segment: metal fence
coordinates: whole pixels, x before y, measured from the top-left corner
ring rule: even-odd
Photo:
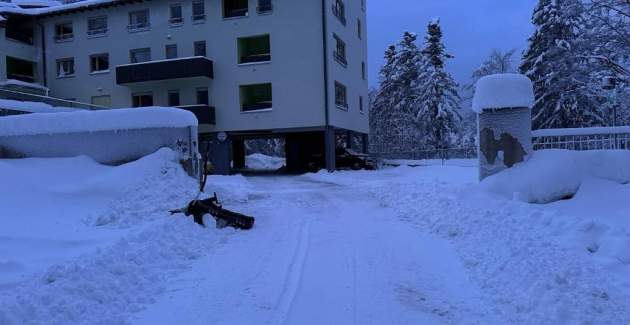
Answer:
[[[374,146],[370,146],[369,153],[377,158],[388,159],[422,160],[437,159],[445,160],[452,159],[468,159],[477,158],[477,147],[454,148],[434,149],[426,150],[422,149],[414,150],[400,150],[393,148]]]
[[[624,126],[620,127],[602,127],[588,128],[566,129],[549,129],[532,131],[534,150],[553,149],[558,149],[577,150],[581,151],[588,150],[630,150],[630,126]]]

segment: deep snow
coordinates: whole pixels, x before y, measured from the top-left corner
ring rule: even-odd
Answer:
[[[227,207],[257,216],[256,228],[247,232],[199,227],[185,217],[168,215],[167,210],[179,207],[196,195],[194,181],[186,176],[167,149],[138,161],[118,167],[101,166],[86,158],[0,160],[0,311],[0,324],[444,324],[619,324],[630,323],[630,223],[629,186],[595,178],[585,178],[573,199],[544,205],[534,205],[486,193],[478,183],[474,163],[391,168],[384,170],[267,177],[215,176],[208,179],[208,192],[216,191]]]

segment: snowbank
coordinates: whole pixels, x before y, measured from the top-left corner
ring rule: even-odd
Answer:
[[[530,160],[485,179],[480,185],[484,190],[511,198],[515,198],[530,203],[548,203],[575,195],[585,178],[592,177],[599,178],[624,184],[630,182],[630,151],[580,151],[558,150],[544,150],[535,152]]]
[[[0,109],[7,109],[35,113],[49,113],[70,112],[74,112],[79,111],[79,109],[64,107],[56,107],[40,102],[28,102],[12,100],[0,99]]]
[[[531,80],[524,75],[516,74],[496,74],[481,78],[477,83],[472,105],[472,110],[480,114],[485,109],[526,107],[531,108],[534,102],[533,86]]]
[[[152,128],[166,128],[171,127],[176,128],[192,126],[197,126],[198,122],[194,114],[181,109],[160,107],[148,107],[144,108],[116,109],[111,110],[66,112],[55,114],[32,114],[12,116],[0,118],[0,136],[12,136],[45,134],[91,132],[114,130],[122,130]]]

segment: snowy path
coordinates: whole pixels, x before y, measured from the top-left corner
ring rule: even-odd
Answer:
[[[171,292],[137,317],[135,324],[177,323],[187,324],[435,324],[471,322],[476,316],[478,290],[468,281],[462,265],[452,247],[445,241],[429,235],[423,236],[397,219],[394,212],[347,186],[311,181],[305,178],[250,178],[255,190],[252,201],[242,206],[258,216],[256,231],[234,234],[217,254],[211,254],[196,264],[191,274],[183,275],[171,285]]]

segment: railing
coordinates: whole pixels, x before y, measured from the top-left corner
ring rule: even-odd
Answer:
[[[587,150],[630,150],[630,126],[623,126],[619,127],[602,127],[584,128],[562,129],[550,129],[536,130],[532,132],[534,150],[550,149]]]
[[[77,108],[84,109],[95,110],[108,109],[105,107],[79,102],[44,96],[27,93],[16,91],[4,89],[0,89],[0,99],[5,99],[21,101],[34,102],[40,102],[56,107],[60,107]]]
[[[420,149],[415,150],[399,149],[394,147],[383,145],[369,145],[369,153],[374,156],[385,159],[397,159],[416,160],[437,159],[441,159],[445,160],[450,159],[470,159],[477,158],[477,147],[463,147],[455,148],[433,149],[428,150]]]
[[[224,18],[229,18],[244,17],[248,16],[248,8],[246,7],[242,8],[238,8],[230,9],[226,9],[225,12]]]
[[[95,29],[90,29],[87,31],[87,35],[90,36],[103,35],[108,33],[108,28],[99,28]]]

